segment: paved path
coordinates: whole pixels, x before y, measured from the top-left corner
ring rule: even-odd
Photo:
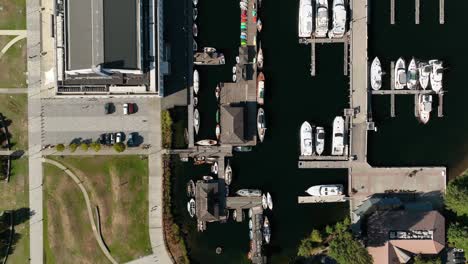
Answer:
[[[0,94],[17,94],[28,93],[28,89],[26,88],[0,88]]]
[[[85,188],[80,179],[72,172],[66,167],[60,163],[56,161],[44,158],[43,157],[42,161],[53,165],[64,171],[67,175],[71,177],[75,183],[79,186],[85,200],[89,219],[91,224],[92,230],[96,240],[98,243],[101,250],[105,255],[110,262],[116,264],[117,262],[111,255],[106,246],[99,233],[94,220],[92,209],[89,197]]]
[[[0,30],[0,35],[8,35],[12,36],[17,35],[27,35],[27,30]],[[35,12],[34,8],[28,8],[28,10],[31,9],[30,11],[32,12],[31,15],[28,11],[27,17],[31,16],[32,17],[37,16],[35,17],[39,18],[39,15],[38,10]],[[34,5],[39,4],[39,1],[35,0],[31,0],[31,3]],[[39,29],[38,24],[35,24],[36,28]],[[37,34],[39,34],[39,31],[37,31]],[[29,0],[28,0],[28,4],[29,2]],[[29,31],[29,26],[28,29]]]
[[[14,44],[23,39],[26,38],[26,34],[22,34],[17,36],[5,45],[0,52],[0,58],[7,52],[9,48],[13,46]]]
[[[43,156],[47,156],[51,155],[58,156],[81,156],[86,155],[90,156],[107,155],[105,156],[112,155],[146,155],[150,154],[150,150],[146,149],[143,149],[139,147],[137,148],[127,148],[124,152],[118,153],[111,147],[102,148],[99,152],[96,152],[90,147],[88,151],[84,151],[80,149],[80,147],[79,146],[75,152],[71,152],[71,151],[67,149],[62,152],[57,151],[55,148],[50,149],[46,149],[42,151]]]

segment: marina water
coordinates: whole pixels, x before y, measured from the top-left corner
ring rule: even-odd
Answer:
[[[300,241],[314,228],[320,228],[344,218],[348,213],[348,203],[297,205],[297,196],[304,195],[304,190],[312,185],[335,183],[347,185],[347,170],[301,170],[296,167],[299,150],[299,128],[303,121],[308,121],[316,125],[324,126],[327,133],[325,153],[330,151],[332,123],[334,117],[343,113],[343,108],[348,106],[349,78],[343,75],[343,44],[317,45],[317,77],[311,78],[310,73],[310,46],[298,44],[297,27],[298,1],[263,0],[259,15],[263,23],[263,30],[256,39],[262,43],[265,59],[266,95],[265,108],[268,128],[264,144],[260,144],[250,153],[235,154],[231,161],[234,173],[231,192],[244,188],[257,188],[272,193],[275,211],[267,213],[272,226],[272,241],[266,251],[271,263],[290,263],[294,261]],[[468,115],[465,107],[468,96],[466,84],[468,53],[466,47],[467,36],[463,32],[466,23],[463,13],[468,7],[468,1],[446,1],[445,13],[446,25],[439,25],[438,14],[438,1],[421,1],[421,25],[414,25],[414,1],[396,0],[396,25],[390,25],[390,0],[375,0],[368,3],[372,10],[369,20],[369,61],[376,55],[380,58],[385,72],[383,89],[388,89],[390,81],[390,61],[395,61],[402,55],[408,62],[412,56],[425,60],[436,58],[444,60],[444,89],[448,91],[444,98],[444,118],[438,118],[435,104],[429,123],[425,126],[418,123],[414,115],[414,96],[396,96],[396,118],[390,118],[390,98],[386,96],[372,96],[373,118],[378,128],[378,132],[369,132],[368,161],[373,166],[447,165],[450,173],[461,166],[468,149]],[[200,132],[196,139],[215,138],[214,132],[217,106],[214,93],[217,82],[230,82],[232,67],[238,54],[240,30],[240,14],[239,3],[235,1],[200,0],[198,4],[198,47],[214,46],[226,55],[226,65],[213,67],[196,67],[200,73],[199,109],[201,118]],[[175,182],[174,205],[175,220],[180,224],[187,240],[191,261],[195,263],[248,263],[246,256],[249,249],[248,222],[236,223],[232,220],[225,224],[208,223],[206,232],[200,234],[196,230],[196,221],[188,216],[186,209],[185,183],[190,179],[197,180],[209,173],[209,167],[183,163],[182,167],[174,171]],[[174,21],[186,14],[182,7],[188,8],[191,4],[178,0],[165,2],[166,36],[171,45],[172,76],[167,79],[167,90],[183,84],[188,60],[192,54],[179,51],[188,38],[186,20]],[[217,256],[215,249],[220,245],[224,252]]]

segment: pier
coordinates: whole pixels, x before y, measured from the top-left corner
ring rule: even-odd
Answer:
[[[444,24],[445,22],[445,0],[439,0],[439,22],[440,24]]]
[[[395,24],[395,0],[390,0],[390,24],[393,25]]]
[[[415,24],[419,24],[420,22],[420,0],[415,0]]]
[[[348,75],[348,57],[349,41],[349,37],[350,39],[348,32],[341,38],[317,38],[313,36],[310,38],[305,39],[301,39],[300,42],[302,44],[310,44],[311,48],[311,76],[316,76],[316,44],[322,44],[339,43],[343,43],[344,53],[343,51],[344,61],[344,75]]]
[[[334,195],[332,196],[298,196],[298,202],[299,204],[310,203],[327,203],[344,202],[348,200],[344,195]]]

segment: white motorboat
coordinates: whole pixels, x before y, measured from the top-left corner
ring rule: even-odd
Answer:
[[[199,129],[200,125],[200,117],[199,112],[197,108],[195,108],[193,116],[193,122],[194,126],[195,134],[198,134]]]
[[[342,195],[343,193],[343,185],[339,184],[335,184],[331,185],[319,185],[313,186],[307,189],[306,192],[307,193],[312,196],[327,196]]]
[[[407,79],[406,74],[405,63],[404,59],[400,57],[397,61],[395,67],[395,76],[394,74],[395,81],[394,79],[395,83],[394,82],[395,89],[399,90],[403,89],[406,85]]]
[[[257,56],[257,67],[258,69],[262,69],[263,67],[263,51],[261,47],[262,46],[260,46]]]
[[[195,21],[197,18],[198,14],[198,10],[195,6],[195,8],[193,8],[193,20]]]
[[[325,140],[325,131],[323,127],[318,127],[316,128],[315,139],[315,152],[319,155],[321,155],[322,154],[324,150]]]
[[[343,117],[339,116],[338,116],[334,118],[333,127],[332,148],[332,155],[344,155],[344,121]]]
[[[313,12],[311,0],[300,0],[299,10],[298,29],[298,34],[299,38],[310,38],[312,34],[313,28]]]
[[[430,114],[432,110],[432,95],[428,94],[420,94],[418,100],[418,118],[421,123],[425,124],[429,121],[430,117]]]
[[[217,139],[219,140],[220,138],[221,132],[221,128],[219,124],[217,124],[215,128],[215,134]]]
[[[310,124],[306,121],[301,125],[300,134],[300,143],[301,155],[304,156],[311,156],[313,153],[313,147],[312,132],[312,128]]]
[[[198,35],[198,27],[196,23],[193,23],[193,25],[192,29],[194,37],[197,37]]]
[[[195,184],[193,180],[190,180],[187,184],[187,196],[190,198],[195,196]]]
[[[212,47],[204,47],[203,49],[204,53],[211,54],[216,52],[216,48]]]
[[[267,216],[265,216],[263,227],[263,235],[266,243],[269,244],[271,239],[271,230],[269,220]]]
[[[253,211],[251,207],[248,211],[248,215],[249,219],[251,219],[253,215]]]
[[[218,84],[215,89],[215,95],[217,102],[219,100],[220,96],[220,88]]]
[[[196,107],[198,106],[198,97],[196,96],[194,96],[194,101],[193,99],[194,103],[193,102],[195,108]]]
[[[195,214],[195,200],[192,198],[187,204],[187,209],[190,216],[191,217],[193,218]]]
[[[232,79],[233,82],[236,82],[237,80],[237,75],[235,74],[233,74]]]
[[[262,206],[265,211],[268,207],[268,204],[266,195],[264,193],[262,196]]]
[[[443,70],[442,61],[438,60],[430,60],[429,63],[432,67],[432,71],[430,75],[430,81],[432,90],[438,93],[441,91],[442,87],[443,74]]]
[[[326,37],[329,29],[328,5],[328,0],[316,0],[316,20],[315,37],[319,38],[323,38]]]
[[[210,181],[214,179],[212,176],[207,176],[209,175],[201,177],[204,179],[202,180],[209,181]]]
[[[263,108],[259,108],[258,110],[257,117],[257,126],[258,134],[260,142],[263,142],[265,136],[266,130],[266,123],[265,116]]]
[[[258,18],[257,23],[257,28],[258,32],[261,32],[262,30],[263,25],[261,20],[262,19]]]
[[[237,219],[237,210],[234,210],[232,214],[232,217],[235,222]]]
[[[251,230],[249,230],[249,239],[252,240],[253,238],[253,231]]]
[[[379,61],[378,57],[375,57],[371,65],[371,71],[370,75],[371,81],[371,86],[373,90],[378,90],[381,88],[382,84],[382,70],[380,60]]]
[[[265,88],[265,77],[263,73],[264,72],[260,72],[257,77],[257,102],[259,105],[263,105],[264,104]]]
[[[419,74],[419,82],[421,86],[422,89],[426,89],[428,87],[430,75],[432,71],[432,66],[425,62],[421,62],[418,64]]]
[[[267,192],[267,196],[266,194],[268,208],[271,210],[273,210],[273,203],[272,198],[269,192]]]
[[[219,162],[214,162],[211,167],[211,172],[216,175],[218,174],[218,168],[219,170],[218,163]]]
[[[193,5],[196,6],[197,6],[198,2],[198,0],[191,0],[193,1]]]
[[[228,163],[225,169],[225,183],[228,185],[230,185],[232,181],[232,169],[229,162]]]
[[[249,221],[249,229],[252,230],[253,226],[253,222],[251,218]]]
[[[408,67],[407,76],[407,88],[410,89],[416,89],[419,81],[418,74],[418,70],[417,66],[416,61],[413,57]]]
[[[346,27],[346,19],[347,15],[346,10],[344,3],[344,0],[333,0],[333,28],[330,30],[329,35],[330,38],[342,38],[344,35]]]
[[[193,40],[193,50],[195,53],[198,49],[198,45],[196,41],[195,40],[194,38]]]
[[[217,144],[217,142],[218,141],[209,139],[206,139],[202,140],[198,141],[197,140],[196,145],[205,146],[213,146]]]
[[[233,66],[232,71],[233,74],[235,74],[237,70],[237,67],[235,66]]]
[[[245,197],[260,197],[262,194],[263,193],[259,190],[257,189],[241,189],[236,192],[237,195]]]
[[[199,74],[197,70],[195,68],[193,75],[193,85],[194,93],[197,94],[198,94],[199,88]]]

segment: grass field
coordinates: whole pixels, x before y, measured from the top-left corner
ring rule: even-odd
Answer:
[[[13,145],[12,149],[17,150],[25,150],[28,148],[27,111],[27,94],[0,94],[0,112],[4,115],[7,120],[11,120],[11,124],[8,127],[9,132],[11,135],[11,141]]]
[[[78,187],[69,176],[55,166],[44,163],[44,255],[45,263],[61,263],[65,260],[70,263],[109,263],[106,257],[101,251],[93,234],[91,226],[87,212],[84,198]]]
[[[119,262],[126,262],[152,253],[149,239],[148,226],[148,164],[146,159],[141,160],[139,156],[67,156],[63,158],[57,157],[53,158],[72,170],[83,182],[89,194],[92,206],[99,205],[103,236],[112,256]]]
[[[14,246],[14,249],[8,259],[8,263],[19,264],[24,263],[28,263],[29,255],[29,211],[29,207],[28,162],[28,158],[24,158],[12,161],[12,173],[10,178],[10,182],[0,182],[0,211],[9,210],[15,210],[15,232],[18,236],[18,239]]]
[[[26,60],[27,52],[26,39],[22,39],[9,48],[5,54],[0,58],[0,69],[2,69],[0,72],[0,88],[23,88],[27,87],[26,80],[27,65]],[[3,48],[3,45],[0,49]],[[1,41],[4,42],[4,40]]]
[[[26,0],[0,0],[0,29],[11,29],[9,30],[16,29],[20,30],[22,29],[26,29]]]

